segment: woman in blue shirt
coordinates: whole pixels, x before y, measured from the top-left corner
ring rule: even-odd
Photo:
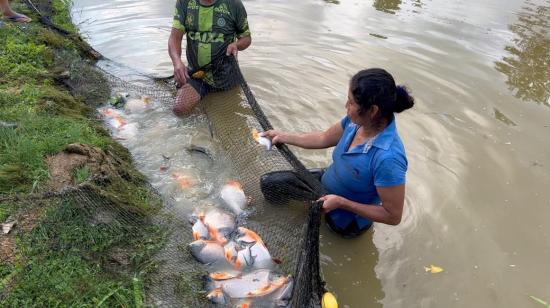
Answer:
[[[275,130],[265,131],[264,136],[271,138],[274,144],[283,143],[310,149],[321,149],[335,146],[332,163],[321,176],[321,182],[329,193],[321,198],[327,223],[332,230],[346,237],[354,237],[366,231],[375,222],[396,225],[400,223],[403,210],[405,191],[405,176],[407,168],[406,154],[401,140],[397,132],[394,114],[410,108],[414,105],[414,99],[409,94],[404,86],[396,86],[394,79],[386,70],[376,68],[359,71],[351,80],[346,105],[347,115],[340,122],[333,125],[325,131],[300,134],[291,134]]]

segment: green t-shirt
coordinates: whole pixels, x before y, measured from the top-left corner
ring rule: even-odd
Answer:
[[[250,36],[246,10],[240,0],[218,0],[209,6],[202,5],[199,0],[177,0],[173,24],[173,28],[179,29],[185,32],[187,41],[186,53],[188,65],[190,70],[194,70],[210,63],[217,63],[221,58],[225,56],[226,50],[229,44],[235,42],[238,38]],[[212,86],[219,88],[231,83],[227,80],[231,75],[231,66],[227,61],[223,61],[221,65],[213,65],[211,70],[207,70],[204,80]]]

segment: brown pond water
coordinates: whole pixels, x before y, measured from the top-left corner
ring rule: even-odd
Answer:
[[[239,56],[242,70],[257,99],[276,128],[294,131],[324,129],[344,116],[348,80],[359,68],[384,67],[412,90],[417,102],[415,108],[398,116],[398,127],[407,150],[410,165],[404,219],[398,227],[377,224],[372,232],[356,240],[342,240],[322,228],[321,250],[324,277],[343,307],[543,307],[528,296],[532,295],[550,302],[550,1],[546,0],[457,0],[291,1],[244,0],[253,34],[253,45]],[[166,48],[175,1],[146,0],[74,0],[73,18],[93,46],[107,57],[147,74],[171,75],[171,67]],[[309,167],[326,166],[330,161],[330,151],[296,151]],[[442,267],[445,271],[436,275],[425,272],[424,267],[432,264]]]

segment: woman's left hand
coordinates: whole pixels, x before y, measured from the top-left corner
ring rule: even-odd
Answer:
[[[340,208],[343,203],[344,198],[341,197],[337,195],[329,194],[331,195],[326,195],[320,198],[318,201],[323,201],[323,210],[326,214],[327,213],[338,208]]]

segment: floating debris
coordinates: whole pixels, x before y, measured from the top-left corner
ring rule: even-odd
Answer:
[[[443,268],[433,265],[428,266],[430,267],[424,267],[424,270],[433,274],[440,273],[444,271]]]
[[[0,128],[7,128],[14,129],[18,127],[17,123],[13,122],[10,122],[0,121]]]
[[[3,234],[8,234],[16,224],[16,221],[12,220],[14,221],[9,221],[5,223],[2,223],[2,230]]]
[[[550,308],[550,303],[547,302],[541,299],[531,295],[529,297],[535,301],[543,305],[547,308]]]
[[[334,295],[332,293],[328,292],[325,292],[323,296],[321,302],[322,308],[338,308],[338,304],[336,299]]]

